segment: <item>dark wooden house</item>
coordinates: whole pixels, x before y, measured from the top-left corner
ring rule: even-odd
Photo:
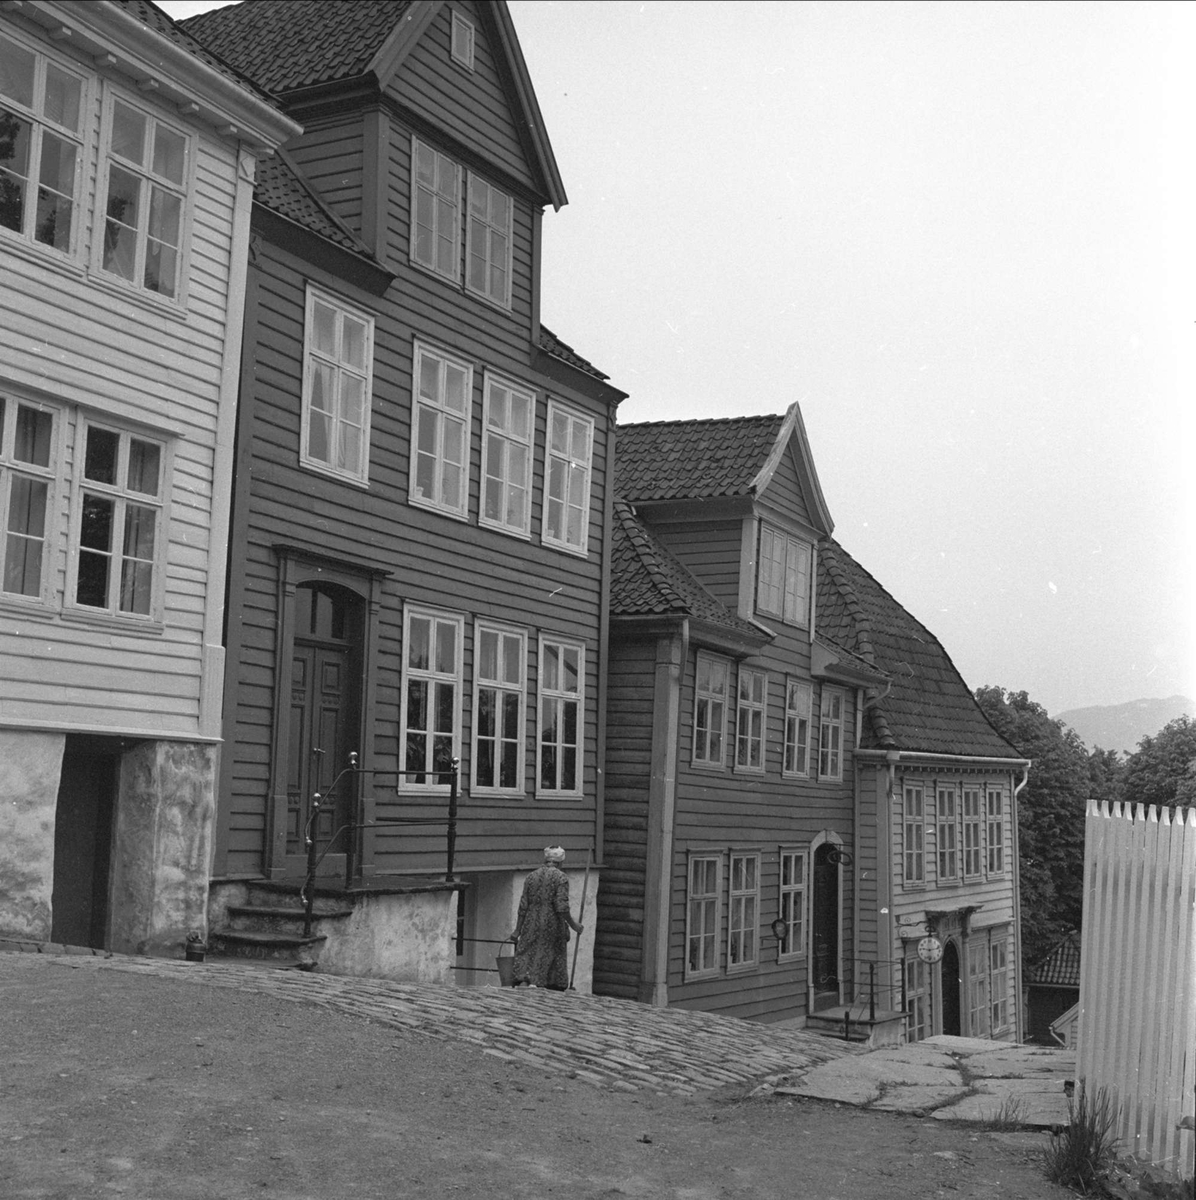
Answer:
[[[601,859],[604,609],[610,513],[607,465],[615,408],[623,393],[539,323],[540,222],[544,210],[566,199],[505,3],[249,2],[194,17],[187,29],[273,94],[305,130],[260,177],[254,210],[238,442],[227,644],[226,720],[210,919],[225,946],[280,932],[270,895],[294,892],[307,873],[306,841],[313,834],[329,916],[317,921],[322,968],[404,978],[482,980],[513,920],[523,876],[551,841],[567,848],[578,891],[587,857]],[[458,797],[453,880],[446,883],[450,805]],[[577,983],[588,984],[588,950]]]

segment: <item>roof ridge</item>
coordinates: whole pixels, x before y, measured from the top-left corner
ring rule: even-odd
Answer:
[[[646,421],[621,423],[618,429],[623,430],[660,427],[670,425],[685,425],[690,427],[735,424],[742,424],[750,422],[779,421],[783,422],[784,414],[753,414],[749,415],[715,418],[677,418],[654,421]]]

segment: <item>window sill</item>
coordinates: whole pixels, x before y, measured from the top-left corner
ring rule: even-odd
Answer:
[[[531,541],[530,525],[525,529],[517,529],[479,516],[478,524],[479,528],[527,542]]]
[[[583,559],[589,558],[588,546],[578,547],[564,542],[551,539],[541,534],[541,545],[546,548],[568,554]]]
[[[413,506],[449,519],[464,523],[468,522],[467,512],[454,510],[438,505],[433,502],[409,492],[408,499],[409,504]]]
[[[39,267],[46,267],[75,281],[82,282],[87,279],[87,269],[77,253],[63,253],[43,244],[31,241],[9,229],[0,229],[0,246],[15,256]]]
[[[725,764],[691,759],[690,765],[692,769],[706,773],[713,774],[725,774],[727,770]]]
[[[60,615],[62,620],[67,623],[106,629],[127,634],[149,634],[160,636],[166,632],[166,625],[162,620],[149,617],[137,617],[118,615],[103,611],[89,611],[75,607],[64,607]]]
[[[537,801],[562,801],[579,802],[584,799],[583,793],[579,791],[575,792],[536,790],[534,796]]]
[[[509,316],[513,316],[513,307],[510,299],[505,303],[498,301],[481,291],[472,288],[466,283],[463,290],[465,294],[483,303],[489,308]]]
[[[368,476],[364,478],[358,476],[340,472],[316,460],[301,458],[299,463],[301,469],[332,481],[354,487],[360,490],[368,491],[370,487]]]
[[[99,290],[122,299],[130,303],[175,321],[184,322],[188,319],[188,309],[184,299],[171,299],[138,287],[115,276],[89,268],[86,273],[88,282]]]
[[[753,961],[747,963],[728,965],[726,973],[728,977],[735,976],[740,976],[753,973],[759,970],[759,965],[757,961]]]

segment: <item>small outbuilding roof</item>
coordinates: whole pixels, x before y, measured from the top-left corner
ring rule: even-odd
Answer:
[[[1027,983],[1034,985],[1069,987],[1079,988],[1080,984],[1080,962],[1081,938],[1078,931],[1072,930],[1060,941],[1041,962],[1027,971]]]

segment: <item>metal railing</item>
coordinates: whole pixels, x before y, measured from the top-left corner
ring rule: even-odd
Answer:
[[[906,1010],[906,989],[904,965],[901,959],[888,960],[884,959],[854,958],[841,960],[846,976],[841,982],[844,994],[853,998],[845,1003],[844,1024],[844,1040],[850,1040],[852,1023],[873,1025],[876,1021],[878,1011],[904,1014]],[[877,978],[880,966],[888,966],[890,977],[887,983]],[[833,982],[830,976],[824,982]]]

